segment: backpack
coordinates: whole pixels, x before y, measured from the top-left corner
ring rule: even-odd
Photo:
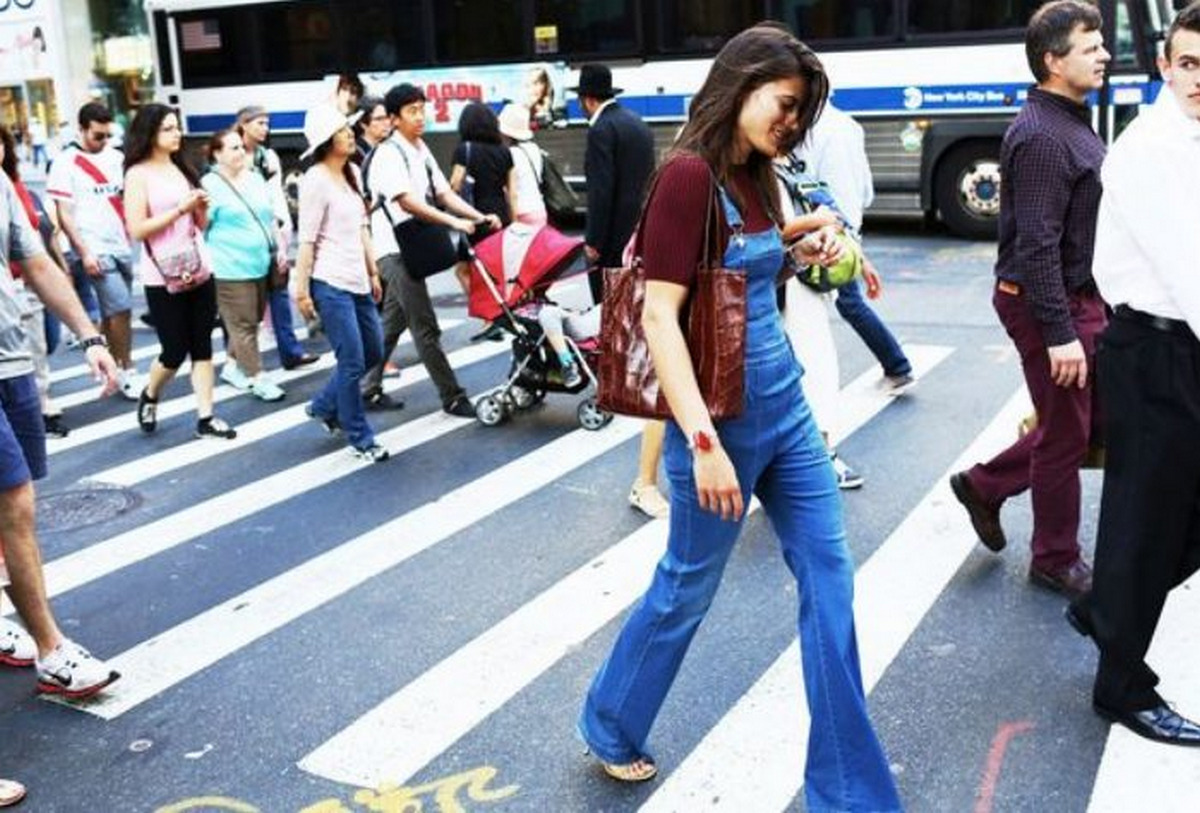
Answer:
[[[579,203],[578,196],[565,180],[558,166],[545,151],[535,145],[542,157],[542,173],[536,176],[550,222],[558,228],[576,217]],[[533,169],[533,163],[522,144],[519,148]]]

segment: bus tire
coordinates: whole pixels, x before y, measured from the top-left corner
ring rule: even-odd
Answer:
[[[979,140],[965,143],[950,149],[939,163],[934,189],[935,204],[942,220],[953,234],[970,239],[995,239],[997,235],[1000,198],[1000,184],[999,141]]]

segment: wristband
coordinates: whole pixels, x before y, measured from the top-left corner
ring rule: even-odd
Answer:
[[[106,337],[101,334],[96,334],[96,335],[82,339],[79,343],[79,347],[86,352],[87,349],[97,346],[107,348],[108,344]]]

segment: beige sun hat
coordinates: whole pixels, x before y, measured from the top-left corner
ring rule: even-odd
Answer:
[[[338,132],[345,127],[352,127],[362,115],[362,111],[358,111],[347,117],[330,104],[324,103],[307,111],[304,119],[303,132],[309,147],[301,154],[300,159],[308,158],[322,145],[328,141]]]
[[[530,127],[530,109],[524,105],[515,103],[509,103],[504,106],[499,115],[499,129],[502,134],[519,141],[527,141],[533,139],[533,133]]]

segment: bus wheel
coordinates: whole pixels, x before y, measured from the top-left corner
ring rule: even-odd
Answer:
[[[998,231],[998,218],[1000,206],[1000,181],[999,142],[977,141],[960,145],[949,151],[941,161],[935,184],[935,202],[942,219],[954,234],[971,239],[995,239]]]

